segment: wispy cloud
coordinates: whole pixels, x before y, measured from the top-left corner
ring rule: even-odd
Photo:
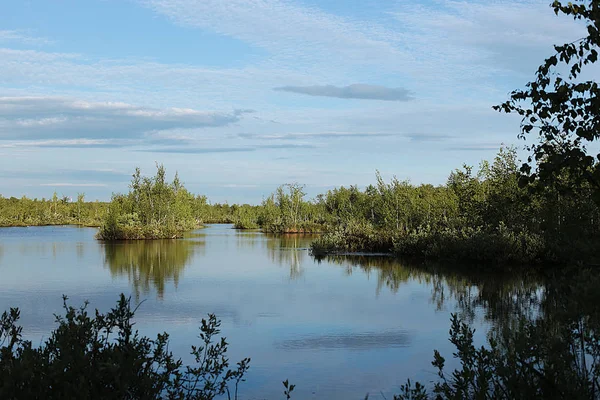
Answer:
[[[444,141],[455,138],[455,136],[443,134],[424,134],[414,133],[416,134],[412,134],[404,135],[412,141],[417,142],[435,142]]]
[[[313,133],[307,132],[301,133],[279,133],[267,134],[245,133],[240,133],[236,135],[241,138],[250,139],[273,140],[298,140],[321,139],[333,139],[338,138],[342,139],[355,138],[371,138],[393,136],[391,133],[381,133],[377,132],[373,133],[349,132],[317,132]]]
[[[154,147],[146,149],[140,149],[139,152],[164,153],[197,154],[222,153],[230,153],[251,152],[263,149],[313,149],[317,147],[312,144],[260,144],[251,146],[239,147],[225,147],[221,148],[213,147],[175,147],[177,146],[169,147]]]
[[[15,43],[20,43],[28,45],[34,45],[39,46],[53,44],[54,42],[46,38],[40,37],[35,36],[23,31],[15,30],[0,30],[0,43],[8,42]]]
[[[374,100],[397,101],[406,101],[413,100],[411,92],[403,88],[390,88],[376,85],[360,84],[354,84],[344,87],[337,87],[332,85],[318,86],[286,86],[274,88],[277,91],[282,91],[308,95],[313,96],[332,97],[346,99],[359,99]]]
[[[257,148],[266,149],[313,149],[318,147],[312,144],[263,144],[265,145],[260,145],[256,146]]]
[[[390,2],[380,7],[379,18],[364,19],[337,15],[294,1],[272,0],[202,0],[138,0],[143,4],[179,24],[211,31],[241,40],[269,51],[271,55],[259,68],[275,66],[281,69],[309,72],[305,77],[289,82],[291,87],[306,88],[309,81],[317,79],[339,86],[341,80],[374,75],[367,69],[376,66],[378,76],[391,73],[398,82],[411,83],[410,89],[422,96],[438,96],[445,91],[447,96],[457,97],[453,89],[469,87],[473,97],[475,93],[489,93],[489,80],[501,74],[532,73],[543,55],[552,50],[551,44],[580,37],[585,28],[569,19],[555,17],[545,1],[533,0],[466,1],[444,0],[433,2]]]
[[[390,348],[395,347],[406,347],[410,345],[413,336],[409,332],[402,330],[396,331],[373,332],[357,333],[350,333],[332,334],[320,336],[316,335],[295,339],[290,339],[277,343],[277,347],[282,349],[291,350],[340,349]]]
[[[203,147],[156,147],[158,148],[139,149],[138,152],[161,153],[190,154],[199,154],[222,153],[230,153],[251,152],[257,149],[253,147],[223,147],[225,148]]]
[[[497,143],[478,143],[461,145],[450,147],[449,146],[448,150],[457,151],[498,151],[503,144],[499,142]]]
[[[586,27],[568,18],[557,17],[545,1],[531,0],[516,1],[512,0],[485,1],[441,0],[433,3],[409,4],[403,5],[397,10],[391,13],[409,33],[407,39],[412,40],[415,49],[421,48],[420,53],[443,60],[442,65],[456,68],[461,59],[465,66],[469,64],[486,65],[484,71],[489,74],[495,71],[533,73],[535,65],[539,63],[553,51],[552,45],[571,41],[583,36]]]
[[[218,185],[219,187],[228,188],[255,188],[259,187],[259,185],[249,184],[221,184],[223,185]]]
[[[219,127],[238,122],[244,114],[251,110],[236,110],[229,112],[202,111],[186,108],[155,109],[116,102],[91,102],[58,97],[0,97],[0,139],[112,139],[139,138],[150,132],[181,128],[198,128]],[[83,145],[100,144],[89,142],[82,142]]]
[[[99,183],[42,183],[44,184],[39,184],[39,186],[46,187],[105,187],[109,186],[107,184]]]
[[[277,0],[224,0],[138,0],[142,3],[179,24],[205,29],[236,38],[276,54],[279,62],[302,63],[316,60],[333,62],[341,60],[373,64],[400,51],[391,44],[389,38],[393,33],[380,26],[349,18],[345,18],[325,12],[319,8],[306,6],[296,2]]]
[[[131,140],[107,139],[73,139],[57,140],[51,139],[49,140],[23,140],[19,141],[7,140],[0,140],[0,148],[32,147],[45,148],[114,148],[118,148],[138,144],[140,144],[136,141]]]
[[[36,180],[53,181],[67,180],[79,184],[84,184],[90,181],[98,181],[115,183],[116,182],[124,182],[128,181],[131,175],[123,172],[109,169],[63,169],[49,169],[43,170],[35,169],[31,170],[13,169],[3,169],[0,173],[0,177],[5,178],[32,179]]]

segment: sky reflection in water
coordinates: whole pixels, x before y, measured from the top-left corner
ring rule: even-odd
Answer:
[[[118,293],[125,292],[137,303],[143,302],[136,315],[137,327],[143,334],[154,335],[165,330],[171,334],[171,350],[190,363],[189,346],[195,343],[200,319],[211,311],[223,320],[222,331],[230,343],[232,362],[247,356],[252,358],[248,380],[242,390],[243,398],[281,398],[281,381],[287,379],[298,385],[296,398],[342,399],[361,398],[369,391],[373,400],[383,393],[389,398],[408,377],[429,381],[435,377],[430,363],[434,347],[449,356],[452,351],[447,339],[450,312],[458,312],[478,327],[478,340],[482,341],[491,325],[511,322],[506,316],[530,312],[541,289],[535,281],[485,276],[468,277],[458,274],[440,274],[433,268],[415,268],[385,257],[339,257],[316,261],[307,252],[312,237],[295,235],[275,237],[256,232],[239,232],[226,225],[213,225],[189,235],[185,240],[101,243],[94,239],[95,229],[70,227],[0,228],[0,308],[20,307],[26,336],[36,344],[46,337],[54,325],[53,313],[59,313],[63,294],[68,295],[72,304],[77,305],[88,299],[92,307],[106,310],[115,304]]]

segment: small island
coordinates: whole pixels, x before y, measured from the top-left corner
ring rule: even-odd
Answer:
[[[127,195],[119,194],[114,194],[103,222],[96,236],[100,240],[133,240],[156,239],[172,239],[181,238],[184,233],[200,226],[200,222],[193,217],[193,208],[194,196],[187,191],[180,181],[177,173],[171,183],[167,182],[164,165],[157,164],[157,171],[155,177],[142,177],[140,169],[136,168],[130,184],[130,190]]]

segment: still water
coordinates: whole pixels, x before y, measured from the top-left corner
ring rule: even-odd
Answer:
[[[105,311],[115,304],[118,294],[124,293],[141,304],[136,315],[136,327],[144,334],[153,336],[167,330],[171,336],[171,351],[190,363],[189,346],[196,343],[199,321],[209,313],[215,313],[222,321],[222,333],[230,343],[230,358],[233,363],[245,357],[251,357],[251,367],[242,391],[243,399],[279,399],[283,397],[281,381],[287,379],[297,385],[294,399],[361,399],[369,392],[371,399],[392,398],[407,378],[428,382],[435,379],[435,371],[431,365],[433,349],[439,349],[449,360],[453,350],[448,340],[450,313],[457,312],[477,328],[477,341],[482,342],[489,330],[511,318],[532,311],[541,289],[534,283],[508,277],[443,274],[431,268],[411,267],[385,257],[338,257],[317,261],[309,255],[310,236],[270,236],[257,232],[234,231],[230,225],[211,225],[180,240],[105,244],[94,240],[95,229],[71,227],[0,228],[0,310],[19,306],[26,337],[38,345],[54,327],[54,313],[60,313],[63,294],[69,296],[71,304],[78,305],[89,299],[90,307]]]

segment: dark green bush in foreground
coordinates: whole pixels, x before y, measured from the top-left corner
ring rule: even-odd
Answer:
[[[134,312],[131,308],[130,301],[122,295],[116,307],[104,314],[97,311],[90,316],[85,306],[75,309],[64,302],[64,315],[55,317],[59,326],[38,349],[21,337],[22,328],[16,325],[19,318],[19,310],[13,309],[4,313],[0,320],[0,399],[156,399],[160,398],[209,400],[224,394],[231,398],[237,398],[238,387],[249,367],[250,358],[242,360],[231,370],[227,354],[228,345],[224,338],[216,339],[220,332],[220,322],[212,313],[200,326],[200,345],[191,347],[197,363],[186,367],[168,349],[168,333],[159,334],[155,339],[141,336],[132,328]]]
[[[534,324],[522,323],[516,333],[505,332],[501,340],[490,338],[488,347],[475,347],[473,339],[474,331],[453,315],[450,333],[450,340],[457,349],[453,356],[460,361],[460,367],[449,374],[445,371],[445,360],[438,351],[434,351],[434,360],[432,364],[437,370],[439,380],[433,384],[433,389],[428,391],[422,383],[413,384],[410,380],[401,387],[401,394],[394,396],[394,400],[405,400],[446,399],[450,400],[471,399],[596,399],[600,398],[599,336],[582,325],[565,326],[551,331],[546,323]]]
[[[595,270],[570,269],[549,277],[545,284],[537,307],[527,302],[528,294],[519,299],[519,303],[525,302],[525,309],[533,312],[524,314],[511,320],[511,315],[519,315],[515,309],[504,321],[494,321],[487,335],[487,345],[478,347],[474,344],[474,330],[453,315],[449,334],[451,342],[457,350],[452,354],[460,366],[455,370],[448,373],[445,359],[435,350],[432,364],[438,373],[437,379],[427,388],[422,384],[407,383],[401,389],[401,394],[394,400],[419,399],[576,399],[600,399],[600,290],[600,274]],[[510,302],[519,297],[506,292],[502,295]]]

